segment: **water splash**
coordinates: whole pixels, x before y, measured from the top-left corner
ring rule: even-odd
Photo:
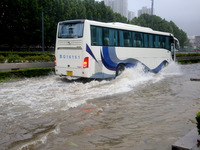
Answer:
[[[149,82],[158,82],[168,76],[175,75],[180,75],[181,73],[180,67],[175,63],[171,63],[158,74],[151,73],[149,72],[145,73],[142,65],[138,65],[134,68],[130,68],[125,70],[120,76],[115,79],[109,81],[105,80],[101,81],[93,81],[85,83],[79,82],[75,82],[67,83],[60,80],[55,76],[50,76],[46,78],[36,78],[28,79],[21,81],[10,83],[0,83],[4,84],[0,91],[1,99],[0,106],[8,105],[8,109],[4,109],[3,112],[7,114],[10,118],[16,117],[16,115],[33,113],[43,113],[47,112],[52,111],[66,110],[72,107],[76,107],[84,103],[88,100],[97,98],[131,91],[132,90],[139,85],[144,85]],[[20,111],[22,109],[25,111]]]
[[[179,65],[175,62],[171,62],[167,67],[163,68],[163,71],[162,69],[161,74],[166,75],[182,75],[183,74],[181,69]]]

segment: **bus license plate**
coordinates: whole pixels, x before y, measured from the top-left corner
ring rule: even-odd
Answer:
[[[71,71],[67,71],[67,75],[70,76],[74,75],[73,74],[73,72]]]

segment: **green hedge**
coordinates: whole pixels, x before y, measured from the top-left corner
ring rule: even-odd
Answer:
[[[23,61],[34,62],[53,62],[54,60],[54,59],[47,55],[41,55],[39,56],[27,56],[22,59]]]
[[[54,53],[50,52],[14,52],[10,51],[4,52],[5,51],[0,51],[0,55],[4,55],[2,56],[6,57],[11,54],[15,55],[19,55],[21,57],[31,56],[44,55],[54,55]]]
[[[0,55],[0,63],[6,63],[4,62],[11,63],[16,63],[31,62],[29,63],[34,62],[53,62],[55,57],[54,56],[46,55],[42,55],[28,56],[22,57],[16,54],[9,54],[9,55],[5,57],[6,56]]]
[[[3,55],[0,55],[0,63],[4,63],[6,59]]]
[[[9,54],[7,58],[7,62],[10,63],[18,63],[23,62],[22,59],[23,58],[16,54]]]
[[[178,63],[183,64],[189,64],[196,63],[200,63],[200,59],[181,59],[183,60],[178,60],[177,59]]]
[[[197,127],[199,135],[200,135],[200,111],[198,111],[197,114],[196,119],[197,123]]]
[[[54,68],[33,68],[31,69],[24,69],[20,70],[6,71],[0,71],[0,81],[3,81],[15,79],[22,78],[27,77],[25,78],[36,77],[49,75],[49,74],[54,71]]]
[[[11,63],[28,62],[53,62],[55,58],[54,53],[46,52],[0,52],[0,63],[6,63],[4,62]]]
[[[200,56],[200,53],[176,53],[176,57],[187,57]]]

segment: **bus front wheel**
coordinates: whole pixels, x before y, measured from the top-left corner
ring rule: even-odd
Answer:
[[[116,73],[116,77],[122,74],[122,73],[125,69],[125,65],[124,64],[120,64],[117,66]]]

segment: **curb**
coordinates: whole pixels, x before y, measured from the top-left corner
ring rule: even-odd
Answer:
[[[200,136],[198,134],[197,128],[195,128],[187,134],[182,138],[174,143],[172,146],[172,150],[200,150],[200,147],[197,146],[198,143],[197,142],[198,139],[200,139]]]

